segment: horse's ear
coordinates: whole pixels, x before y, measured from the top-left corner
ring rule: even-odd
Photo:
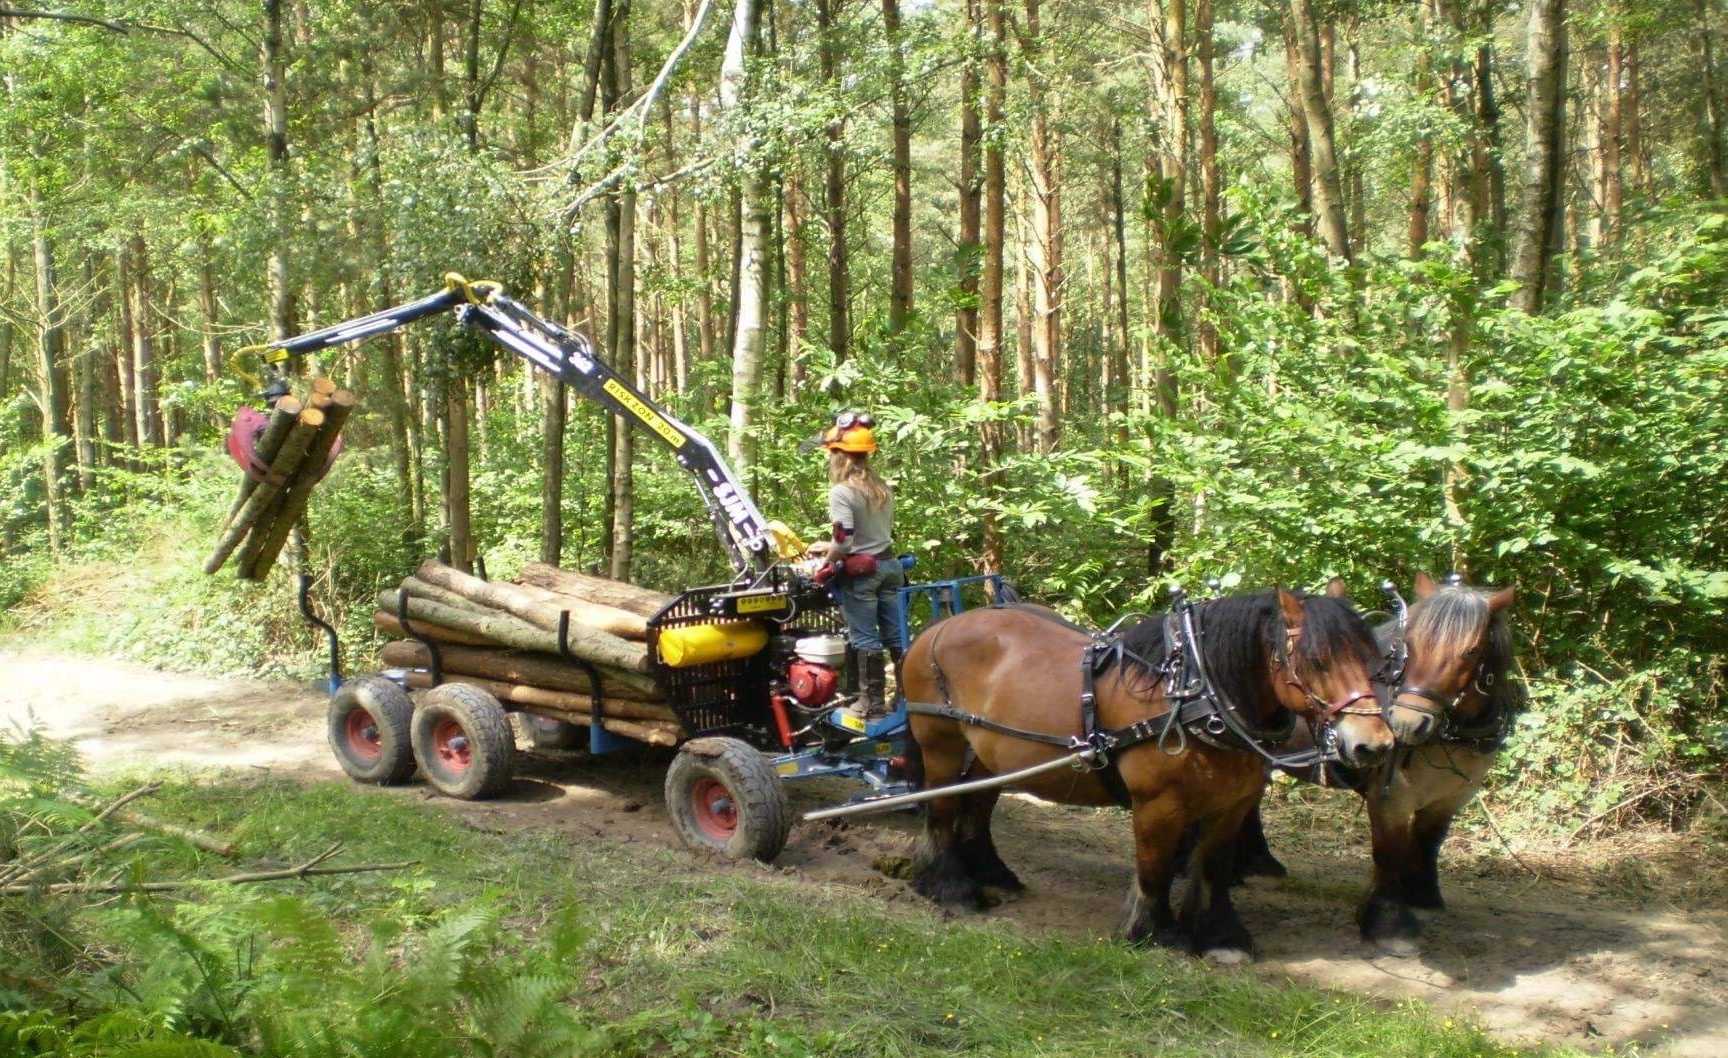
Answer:
[[[1426,599],[1435,594],[1438,589],[1437,583],[1426,572],[1419,572],[1415,574],[1414,584],[1416,595],[1419,600]]]
[[[1325,595],[1332,598],[1349,600],[1349,589],[1342,577],[1333,577],[1328,582],[1325,589]]]
[[[1298,627],[1302,624],[1305,615],[1302,600],[1296,595],[1280,587],[1275,590],[1282,618],[1286,626],[1290,628]]]
[[[1488,605],[1491,613],[1497,614],[1511,606],[1516,597],[1516,586],[1509,586],[1491,594],[1488,599]]]

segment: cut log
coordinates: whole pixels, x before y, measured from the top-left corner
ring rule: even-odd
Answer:
[[[673,721],[635,720],[605,718],[602,722],[602,728],[609,732],[659,746],[669,747],[677,745],[682,739],[682,727]],[[549,705],[534,705],[511,711],[522,711],[583,726],[592,726],[592,716],[588,711],[566,709]],[[430,673],[415,672],[408,675],[409,687],[423,689],[431,685]],[[489,690],[500,685],[467,677],[455,676],[445,681],[481,686]]]
[[[490,641],[478,635],[426,622],[412,622],[416,635],[442,643],[482,646],[492,645]],[[393,612],[378,611],[373,614],[374,627],[392,637],[407,639],[408,633]]]
[[[588,673],[557,655],[540,652],[515,651],[440,643],[440,660],[445,669],[507,682],[577,693],[590,692]],[[654,681],[647,676],[603,666],[596,666],[601,676],[603,696],[625,698],[638,701],[660,701],[664,697]],[[430,656],[421,644],[411,641],[386,643],[380,654],[385,666],[420,668],[430,666]]]
[[[256,465],[268,468],[295,423],[302,408],[301,403],[292,397],[284,396],[275,403],[270,420],[254,444],[253,457]],[[256,487],[258,480],[249,472],[244,472],[238,494],[218,532],[226,532]]]
[[[558,653],[557,634],[508,614],[470,612],[409,594],[408,611],[409,620],[423,620],[483,636],[505,646],[551,654]],[[648,673],[647,646],[579,625],[571,624],[568,636],[568,646],[572,654],[595,664],[641,674]],[[386,590],[378,595],[378,605],[388,612],[394,612],[397,593]]]
[[[637,614],[611,606],[570,598],[558,603],[546,601],[534,591],[518,585],[487,581],[430,559],[421,565],[415,574],[419,580],[445,589],[482,606],[507,612],[539,627],[553,631],[558,630],[561,612],[569,612],[573,628],[577,624],[623,638],[641,640],[646,638],[647,628],[646,619]]]
[[[593,699],[588,695],[498,681],[467,673],[445,672],[445,682],[465,683],[484,689],[500,700],[533,711],[549,708],[591,716]],[[670,706],[662,703],[650,703],[607,697],[602,700],[603,714],[608,718],[677,724],[679,720]],[[430,685],[430,673],[413,669],[409,674],[410,686]]]
[[[644,617],[652,617],[672,601],[674,597],[622,582],[561,569],[542,563],[530,563],[523,568],[521,579],[524,583],[548,589],[562,595],[626,610]]]
[[[300,465],[325,418],[324,413],[316,409],[307,408],[302,410],[276,455],[264,480],[259,482],[238,514],[222,535],[215,550],[204,566],[206,573],[215,573],[224,565],[229,556],[278,499]]]
[[[400,587],[412,597],[425,599],[460,610],[484,615],[501,613],[498,609],[476,602],[457,593],[427,582],[416,576],[409,576],[401,582]]]
[[[250,540],[241,553],[240,574],[243,579],[259,581],[264,579],[287,541],[291,531],[304,515],[312,490],[325,473],[330,453],[356,403],[355,394],[346,390],[336,390],[328,395],[328,404],[324,411],[324,422],[309,447],[298,473],[285,491],[273,512],[268,527],[262,525],[253,533],[260,541],[255,548]]]

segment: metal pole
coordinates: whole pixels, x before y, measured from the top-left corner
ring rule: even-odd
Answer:
[[[944,797],[1004,786],[1036,775],[1077,764],[1089,764],[1097,751],[1086,748],[1046,762],[1006,774],[898,795],[879,798],[806,813],[802,818],[806,822],[873,813]]]

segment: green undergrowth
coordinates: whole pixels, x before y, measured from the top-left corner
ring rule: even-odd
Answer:
[[[126,897],[92,905],[0,896],[0,1053],[43,1056],[246,1055],[274,1056],[663,1055],[1253,1055],[1472,1056],[1570,1053],[1514,1050],[1414,1004],[1390,1006],[1338,993],[1272,983],[1251,974],[1214,972],[1187,958],[1100,941],[1025,937],[1005,923],[943,921],[925,908],[888,908],[844,888],[816,889],[768,870],[722,870],[679,853],[573,841],[553,832],[489,833],[414,799],[333,783],[303,787],[275,781],[169,781],[151,800],[156,813],[233,836],[240,862],[296,863],[342,842],[339,863],[417,861],[412,868],[299,882],[201,888],[180,899]],[[234,864],[158,837],[114,865],[122,877],[217,876]],[[25,790],[0,776],[0,863],[26,842],[22,820],[54,815],[51,782]]]

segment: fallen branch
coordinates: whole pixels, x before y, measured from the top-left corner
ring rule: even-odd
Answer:
[[[248,884],[267,881],[347,874],[399,870],[418,864],[417,860],[388,863],[327,867],[321,865],[342,850],[339,843],[298,866],[275,870],[242,873],[208,880],[192,879],[179,881],[124,884],[61,883],[47,886],[9,885],[0,887],[0,894],[44,893],[57,895],[72,894],[110,894],[144,892],[166,892],[214,884]]]

